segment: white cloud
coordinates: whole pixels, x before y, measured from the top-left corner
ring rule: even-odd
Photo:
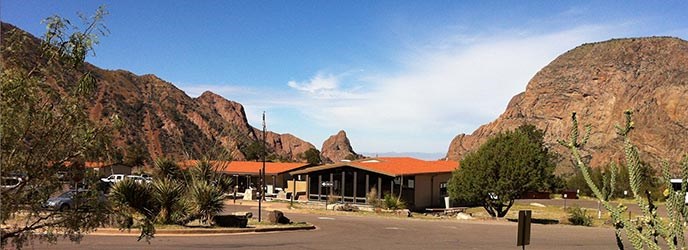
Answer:
[[[445,151],[448,143],[457,133],[470,133],[480,125],[491,121],[503,112],[511,97],[523,91],[530,78],[558,55],[583,43],[608,39],[613,31],[619,31],[621,27],[598,26],[582,26],[567,30],[543,34],[530,34],[526,31],[510,31],[490,36],[482,36],[456,41],[439,41],[440,46],[422,46],[400,57],[405,68],[399,73],[356,74],[340,77],[319,73],[306,82],[288,82],[289,86],[300,91],[303,99],[298,108],[320,125],[333,131],[340,129],[354,130],[359,133],[349,133],[353,144],[362,145],[361,150],[370,151],[389,150],[427,152]],[[345,88],[342,83],[349,81],[367,83],[367,88]],[[359,97],[354,99],[340,97],[342,92]],[[438,133],[444,139],[436,142]],[[394,137],[393,133],[404,135]]]
[[[537,72],[557,56],[583,43],[597,41],[626,36],[627,25],[583,26],[546,33],[536,33],[526,30],[509,30],[490,34],[451,35],[422,44],[401,53],[398,57],[398,64],[403,68],[375,72],[357,70],[340,73],[323,71],[317,72],[309,79],[287,81],[285,89],[261,89],[238,87],[195,85],[183,88],[192,96],[200,94],[206,88],[245,105],[249,119],[255,125],[260,125],[260,116],[265,109],[268,113],[268,130],[292,133],[318,146],[330,135],[341,129],[346,130],[355,150],[362,152],[446,152],[449,142],[457,133],[470,133],[479,126],[495,119],[503,112],[511,97],[525,90],[526,84]]]

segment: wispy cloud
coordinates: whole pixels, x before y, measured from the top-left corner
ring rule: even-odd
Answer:
[[[305,82],[288,82],[289,86],[307,95],[299,109],[317,124],[329,129],[349,128],[362,133],[349,133],[353,141],[365,146],[364,150],[375,151],[375,147],[422,152],[444,151],[451,138],[458,133],[470,133],[480,125],[496,118],[505,108],[511,97],[525,90],[526,83],[538,71],[558,55],[583,43],[611,38],[610,33],[620,27],[602,26],[583,26],[561,31],[541,34],[531,34],[526,31],[506,31],[500,34],[473,37],[469,40],[459,36],[460,41],[441,41],[442,46],[428,46],[420,45],[421,49],[399,57],[404,68],[400,73],[377,72],[346,77],[368,84],[365,93],[357,93],[357,99],[333,98],[351,91],[341,87],[345,79],[318,73]],[[442,134],[445,141],[433,141],[437,134]],[[390,139],[389,133],[404,135]]]
[[[440,38],[400,53],[397,58],[400,68],[381,71],[316,72],[309,79],[298,79],[285,82],[284,89],[260,90],[233,87],[203,86],[184,87],[188,94],[201,93],[203,88],[210,89],[228,98],[237,100],[247,106],[249,120],[256,119],[263,110],[273,110],[272,125],[278,130],[293,133],[311,142],[317,146],[329,135],[340,129],[346,129],[356,150],[364,152],[394,151],[401,152],[445,152],[451,139],[458,133],[470,133],[480,125],[491,121],[503,112],[511,97],[525,90],[526,85],[535,73],[559,55],[583,43],[625,36],[626,25],[594,25],[577,27],[551,32],[538,32],[527,30],[506,30],[489,34],[454,35]]]

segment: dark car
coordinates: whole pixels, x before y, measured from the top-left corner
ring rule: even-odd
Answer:
[[[91,206],[91,205],[86,195],[88,191],[80,189],[81,190],[71,190],[67,191],[56,197],[51,198],[46,201],[43,205],[44,208],[50,210],[57,210],[62,211],[71,209],[88,210]],[[107,199],[103,193],[99,191],[98,199],[97,203],[103,203],[107,202]],[[81,195],[78,200],[76,195]]]

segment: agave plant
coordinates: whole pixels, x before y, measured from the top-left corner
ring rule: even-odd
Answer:
[[[210,222],[215,215],[223,210],[224,204],[223,200],[224,196],[220,188],[205,181],[194,181],[191,186],[188,193],[188,205],[192,212],[199,217],[202,223],[206,224]]]

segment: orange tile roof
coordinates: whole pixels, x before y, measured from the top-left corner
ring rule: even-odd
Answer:
[[[250,161],[210,161],[214,164],[219,163],[220,171],[228,173],[251,174],[258,174],[260,169],[262,169],[262,162]],[[278,174],[294,170],[298,168],[303,167],[308,165],[308,163],[287,163],[269,162],[265,162],[266,169],[266,174]],[[188,160],[177,163],[183,168],[187,168],[195,165],[199,161],[195,160]]]
[[[309,173],[315,171],[347,166],[353,167],[390,176],[411,175],[434,173],[447,173],[451,172],[459,167],[459,163],[455,161],[427,161],[409,157],[380,157],[347,162],[341,162],[313,167],[297,171],[292,172],[292,174],[296,174]]]

